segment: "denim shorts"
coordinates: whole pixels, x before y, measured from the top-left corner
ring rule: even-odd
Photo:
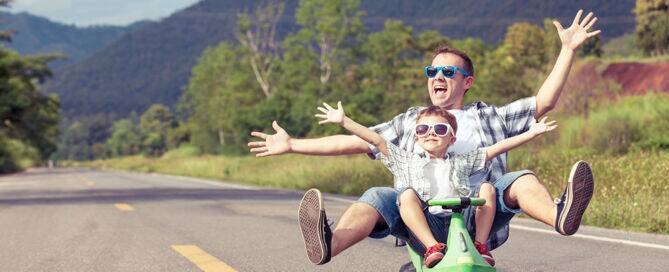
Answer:
[[[410,232],[406,226],[402,221],[399,213],[398,198],[401,192],[397,189],[386,187],[374,187],[367,190],[357,201],[367,203],[376,209],[384,220],[386,224],[377,224],[369,237],[379,239],[391,235],[408,242],[413,249],[420,253],[425,251],[423,246]],[[512,209],[506,206],[503,199],[503,193],[518,177],[528,174],[533,174],[533,171],[525,170],[507,173],[492,184],[495,188],[497,197],[496,206],[496,212],[491,231],[493,233],[507,227],[514,215],[523,212],[519,209]],[[440,217],[429,213],[426,204],[423,210],[429,225],[437,241],[446,243],[447,237],[448,227],[450,223],[450,216]],[[466,220],[467,228],[472,236],[474,236],[475,228],[474,218],[475,208],[469,207],[463,211],[463,215]],[[500,246],[505,241],[497,241]]]

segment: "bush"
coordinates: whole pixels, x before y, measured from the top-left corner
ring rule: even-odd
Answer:
[[[645,96],[631,96],[590,111],[587,118],[579,117],[572,117],[560,122],[560,133],[559,145],[569,149],[588,147],[599,153],[623,154],[633,150],[669,150],[669,135],[665,132],[669,131],[669,95],[657,93],[650,93]]]
[[[36,163],[40,161],[40,155],[37,149],[20,141],[12,139],[8,139],[0,136],[0,174],[16,172],[28,167],[35,165]]]

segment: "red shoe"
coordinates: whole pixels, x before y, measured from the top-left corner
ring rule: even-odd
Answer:
[[[491,254],[488,249],[486,244],[479,243],[478,241],[474,241],[474,244],[477,250],[481,255],[487,263],[494,267],[495,266],[495,262]]]
[[[438,243],[427,249],[426,253],[424,255],[424,263],[427,268],[431,268],[435,266],[439,261],[443,259],[445,250],[446,249],[446,245],[442,243]]]

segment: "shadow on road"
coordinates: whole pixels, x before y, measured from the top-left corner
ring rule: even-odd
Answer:
[[[208,189],[204,188],[143,188],[139,189],[96,189],[73,191],[51,190],[35,190],[25,191],[21,190],[3,191],[0,195],[0,205],[51,205],[81,203],[103,203],[126,202],[161,201],[182,199],[193,200],[237,200],[260,201],[289,200],[299,201],[302,196],[299,192],[276,190],[254,190],[219,188]]]

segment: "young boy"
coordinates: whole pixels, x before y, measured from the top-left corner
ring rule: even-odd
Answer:
[[[436,106],[429,107],[421,111],[417,118],[415,130],[417,143],[426,153],[417,154],[406,151],[387,141],[376,133],[345,116],[341,103],[339,101],[337,110],[325,103],[317,109],[323,113],[315,116],[323,119],[319,124],[332,123],[339,124],[347,130],[378,148],[381,153],[381,159],[388,169],[393,173],[395,188],[402,191],[399,195],[398,202],[401,219],[409,230],[409,243],[417,252],[424,252],[424,262],[427,267],[431,268],[443,258],[446,246],[442,241],[446,241],[446,237],[434,237],[438,233],[443,233],[444,226],[443,221],[450,213],[439,207],[428,207],[426,203],[427,199],[435,199],[470,195],[468,179],[471,174],[485,169],[486,163],[498,155],[527,142],[537,136],[556,128],[555,121],[546,123],[546,118],[535,124],[525,133],[506,139],[486,148],[481,148],[461,155],[448,155],[447,150],[455,141],[457,126],[455,117],[447,111]],[[476,230],[474,244],[485,260],[494,267],[494,260],[486,245],[495,214],[495,201],[496,193],[494,187],[489,183],[483,182],[478,189],[478,197],[486,199],[486,204],[476,208],[475,218]],[[416,238],[420,243],[412,243]]]

